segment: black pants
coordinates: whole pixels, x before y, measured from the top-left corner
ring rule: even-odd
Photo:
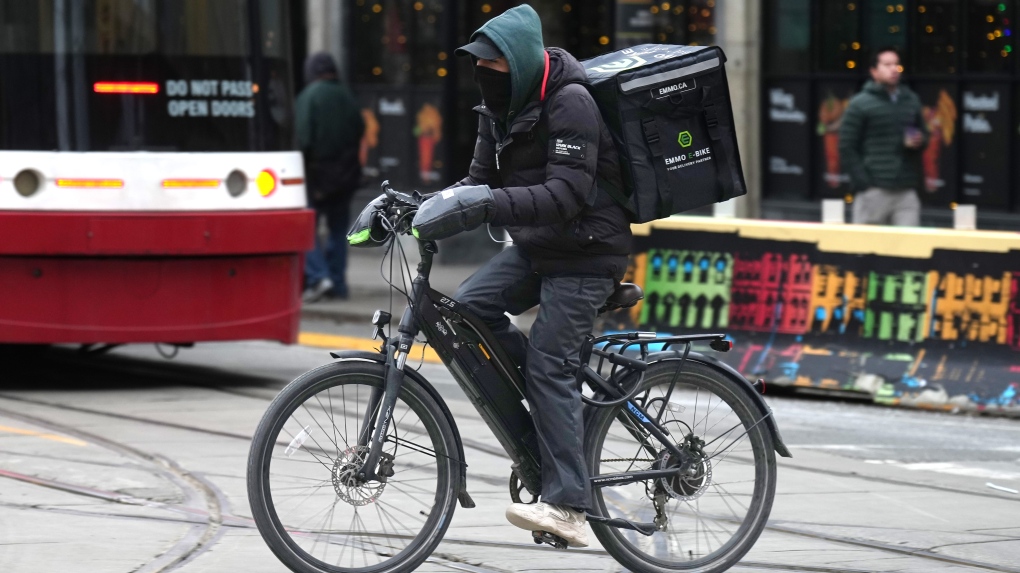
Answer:
[[[527,396],[539,441],[542,466],[542,501],[588,510],[591,493],[583,452],[582,404],[576,382],[576,371],[579,366],[579,353],[584,337],[591,332],[598,310],[614,290],[615,282],[612,278],[540,276],[532,272],[530,260],[520,248],[512,246],[494,257],[462,284],[454,298],[470,307],[491,329],[500,343],[517,364],[525,368],[527,383]],[[539,304],[538,316],[530,332],[530,339],[513,326],[505,313],[517,315]]]

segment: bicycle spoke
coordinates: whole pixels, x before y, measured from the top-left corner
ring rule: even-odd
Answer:
[[[443,508],[456,498],[449,485],[450,463],[436,423],[426,423],[421,402],[408,402],[401,394],[393,411],[377,472],[392,462],[394,474],[384,482],[357,479],[371,446],[357,446],[350,427],[362,428],[370,397],[381,382],[381,377],[373,380],[371,385],[359,383],[327,386],[312,392],[288,410],[287,418],[278,425],[278,437],[271,440],[267,488],[273,500],[272,506],[283,529],[277,529],[310,558],[354,571],[360,571],[406,554],[424,539],[431,539],[435,536],[436,504],[443,500]],[[335,402],[332,396],[334,390],[340,393]]]
[[[643,561],[651,558],[698,568],[713,563],[745,535],[744,523],[762,514],[753,508],[759,502],[755,496],[761,453],[753,448],[759,434],[752,431],[763,418],[744,414],[750,409],[737,393],[727,387],[730,381],[721,377],[709,380],[701,374],[690,374],[686,367],[669,393],[675,370],[661,367],[655,376],[646,380],[647,387],[642,403],[650,419],[657,418],[668,439],[688,455],[698,473],[596,489],[609,517],[619,517],[638,522],[652,522],[660,510],[665,520],[666,528],[650,537],[611,528],[607,550],[619,544]],[[603,414],[595,464],[599,474],[637,471],[651,467],[677,467],[663,444],[645,431],[636,431],[629,417],[609,412]],[[656,460],[659,465],[639,463],[641,458]],[[663,503],[658,511],[653,500],[654,495]],[[618,455],[622,451],[634,454],[628,458]]]

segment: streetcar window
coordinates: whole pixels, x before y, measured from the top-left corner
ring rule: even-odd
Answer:
[[[289,31],[289,3],[282,0],[0,0],[0,139],[0,149],[91,151],[249,151],[293,148],[293,94]],[[120,89],[99,89],[95,86],[156,86],[144,92]]]
[[[36,2],[21,0],[0,0],[0,53],[70,53],[128,55],[151,54],[209,56],[244,56],[250,53],[248,0],[40,0]],[[263,48],[280,56],[278,1],[260,3],[260,20],[270,41],[263,41]]]

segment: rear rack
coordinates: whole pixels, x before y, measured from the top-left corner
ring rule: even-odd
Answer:
[[[728,352],[732,347],[732,343],[726,339],[726,334],[717,333],[709,334],[677,335],[679,336],[660,337],[654,332],[628,332],[605,335],[591,339],[592,347],[606,342],[604,349],[619,345],[620,349],[616,352],[623,354],[629,347],[636,346],[640,347],[642,359],[647,358],[648,346],[652,344],[663,344],[662,351],[668,350],[671,346],[679,344],[689,345],[695,342],[708,341],[712,349],[721,352]],[[595,355],[600,355],[607,350],[601,350]]]
[[[648,366],[649,345],[662,345],[662,350],[667,351],[672,345],[684,345],[681,360],[670,386],[670,394],[695,342],[708,341],[712,349],[721,352],[728,352],[732,347],[732,342],[726,339],[726,334],[701,334],[660,337],[655,332],[627,332],[594,337],[589,335],[583,344],[580,356],[580,367],[577,374],[579,388],[586,382],[595,389],[600,389],[612,398],[608,401],[597,401],[582,395],[582,401],[587,404],[599,407],[615,406],[629,401],[635,396],[641,385]],[[636,346],[640,353],[639,358],[632,358],[625,355],[626,350]],[[607,361],[613,365],[607,379],[599,375]],[[592,355],[598,356],[598,365],[592,370],[590,363]],[[631,379],[636,373],[637,377],[628,390],[622,383]],[[613,350],[618,345],[620,350]],[[603,348],[595,348],[601,344]]]

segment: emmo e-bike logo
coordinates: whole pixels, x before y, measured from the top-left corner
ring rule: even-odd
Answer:
[[[683,148],[687,148],[691,146],[693,142],[693,138],[689,131],[684,130],[678,134],[678,142]]]

